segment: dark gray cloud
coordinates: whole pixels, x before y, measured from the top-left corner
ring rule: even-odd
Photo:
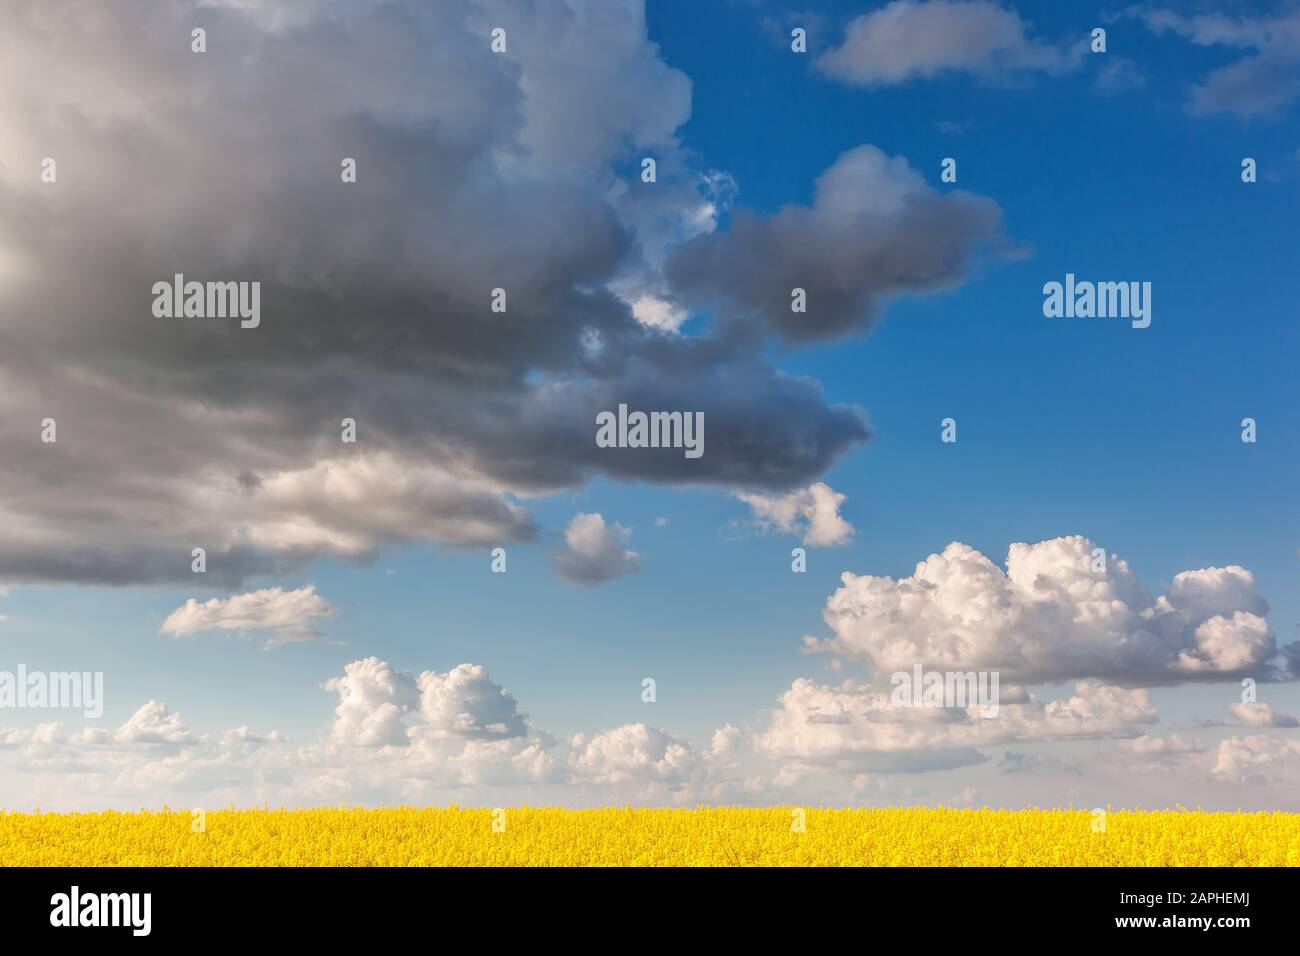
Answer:
[[[700,235],[677,247],[666,267],[673,286],[686,303],[734,318],[759,318],[791,343],[841,337],[866,329],[890,296],[939,290],[959,284],[982,244],[1001,243],[1000,208],[991,200],[963,192],[937,193],[900,157],[890,157],[872,146],[861,146],[840,156],[818,180],[812,207],[788,206],[767,219],[744,212],[734,214],[728,231]],[[794,310],[792,289],[806,292],[806,312]]]
[[[724,173],[701,170],[675,137],[690,113],[690,83],[649,44],[640,3],[435,2],[169,3],[123,0],[107,18],[91,0],[10,3],[0,49],[9,77],[0,94],[0,404],[0,582],[192,583],[190,549],[206,548],[211,586],[293,569],[322,554],[364,560],[386,545],[432,541],[465,548],[536,539],[538,529],[523,499],[581,485],[591,477],[780,490],[806,485],[868,435],[861,410],[828,402],[816,382],[784,376],[763,356],[770,331],[737,322],[688,338],[648,326],[632,315],[636,300],[709,291],[698,270],[718,261],[734,298],[745,280],[731,251],[785,226],[739,223],[734,238],[708,241],[734,188]],[[889,226],[869,211],[849,224],[832,207],[798,215],[801,241],[825,226],[832,244],[867,226],[843,265],[872,270],[865,289],[822,272],[807,280],[828,332],[862,321],[884,293],[955,284],[974,244],[994,230],[998,210],[987,200],[907,189]],[[673,449],[597,449],[595,414],[618,406],[704,412],[707,454],[691,461]],[[188,279],[261,282],[261,324],[252,330],[229,318],[155,318],[151,287],[179,272]],[[664,193],[652,201],[616,172],[649,152],[659,157]],[[803,273],[809,257],[795,249],[776,274]],[[507,29],[508,53],[490,53],[489,32]],[[357,420],[357,444],[340,442],[341,419]],[[192,28],[207,29],[207,53],[190,52]],[[39,181],[42,158],[57,160],[57,183]],[[357,183],[339,181],[343,157],[357,160]],[[40,441],[40,421],[57,419],[57,443]],[[492,289],[506,289],[507,312],[490,311]],[[817,338],[775,323],[789,339]],[[659,267],[675,246],[669,278]]]

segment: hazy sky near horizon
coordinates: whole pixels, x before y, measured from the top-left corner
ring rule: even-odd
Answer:
[[[959,0],[841,3],[483,0],[479,2],[12,0],[0,51],[0,806],[22,809],[396,802],[1182,805],[1300,810],[1300,548],[1295,234],[1300,195],[1300,3],[1047,5]],[[999,673],[999,714],[893,706],[891,675],[913,670]],[[599,447],[595,416],[619,407],[703,415],[703,449]],[[1067,278],[1148,288],[1149,327],[1125,317],[1047,317],[1044,286]],[[4,674],[102,671],[103,714],[5,705]],[[157,314],[155,287],[185,281],[260,283],[259,317]]]

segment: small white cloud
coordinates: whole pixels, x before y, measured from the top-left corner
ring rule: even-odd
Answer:
[[[1058,73],[1077,67],[1082,49],[1064,49],[1029,38],[1027,25],[1014,11],[987,0],[898,0],[882,8],[854,18],[847,26],[843,43],[819,57],[816,65],[824,74],[851,85],[867,87],[897,84],[953,72],[964,72],[987,77],[1030,71]]]
[[[258,590],[200,603],[192,598],[166,618],[161,627],[162,632],[178,637],[214,630],[236,631],[240,633],[267,632],[267,647],[285,643],[326,639],[313,625],[314,621],[335,616],[337,612],[311,585],[292,591],[285,591],[279,587]]]
[[[225,731],[220,738],[221,745],[227,749],[240,748],[255,748],[263,745],[288,743],[288,739],[277,731],[273,730],[266,734],[256,733],[246,725]]]
[[[631,531],[616,523],[607,526],[601,514],[578,513],[574,516],[565,532],[564,544],[551,555],[556,574],[569,583],[586,586],[601,583],[640,570],[638,554],[625,548]]]
[[[592,780],[598,783],[618,783],[634,780],[681,782],[686,780],[698,759],[688,742],[642,723],[626,725],[588,737],[580,734],[573,737],[570,746],[570,765],[578,778]]]
[[[1249,735],[1240,738],[1235,736],[1220,743],[1215,764],[1211,771],[1213,776],[1229,783],[1240,784],[1265,785],[1277,781],[1300,762],[1300,741],[1279,739],[1254,735]]]
[[[633,315],[638,321],[648,326],[668,331],[676,332],[689,316],[687,311],[662,298],[648,294],[640,297],[632,302]]]
[[[1292,716],[1282,713],[1273,711],[1268,704],[1255,702],[1251,703],[1242,702],[1229,705],[1228,710],[1236,722],[1244,726],[1269,727],[1295,727],[1300,726],[1300,720]]]
[[[90,747],[97,747],[106,746],[114,742],[114,734],[107,729],[87,726],[81,731],[70,738],[70,742],[75,746]]]
[[[170,711],[167,704],[151,699],[137,710],[115,733],[113,739],[117,744],[165,744],[182,745],[195,743],[196,739],[190,732],[180,714]]]
[[[802,536],[802,543],[811,547],[823,547],[846,544],[852,537],[855,529],[838,514],[840,506],[847,496],[836,492],[827,484],[819,482],[806,488],[779,495],[769,495],[758,493],[736,493],[736,497],[751,507],[756,521],[762,528],[774,528],[784,533]]]

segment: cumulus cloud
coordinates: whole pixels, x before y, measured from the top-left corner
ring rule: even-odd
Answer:
[[[742,733],[730,724],[714,734],[713,749],[699,753],[684,739],[643,724],[629,724],[591,735],[578,734],[562,743],[532,726],[512,695],[493,681],[483,666],[465,663],[444,672],[409,673],[373,656],[347,664],[343,674],[322,685],[339,696],[332,723],[321,741],[294,746],[279,732],[257,732],[244,725],[211,736],[192,733],[180,715],[152,699],[115,731],[91,726],[71,736],[60,723],[44,723],[31,730],[0,728],[0,753],[18,758],[18,774],[0,774],[0,798],[8,805],[34,805],[52,795],[66,806],[160,806],[180,794],[207,802],[224,799],[241,804],[260,799],[302,803],[429,801],[470,787],[477,795],[500,787],[511,803],[520,799],[521,787],[548,787],[549,800],[634,800],[641,802],[704,793],[710,770],[728,767],[742,743]]]
[[[195,738],[190,732],[180,714],[170,711],[166,703],[150,700],[135,712],[117,731],[113,737],[114,742],[122,744],[166,744],[181,745],[195,743]]]
[[[16,464],[0,475],[0,583],[146,584],[190,581],[190,550],[207,548],[209,583],[233,591],[251,577],[296,572],[320,555],[364,560],[386,546],[428,541],[467,548],[536,539],[538,528],[521,499],[580,488],[594,476],[691,485],[805,487],[867,436],[860,410],[827,402],[816,382],[784,376],[771,364],[763,336],[722,328],[681,336],[685,306],[662,266],[680,247],[713,236],[736,187],[726,172],[698,166],[677,139],[690,113],[690,79],[666,64],[647,35],[642,2],[489,0],[479,4],[318,0],[297,4],[124,1],[105,22],[89,0],[20,0],[9,7],[0,53],[13,79],[0,87],[6,174],[0,181],[0,313],[21,318],[0,327],[0,440]],[[594,416],[623,402],[638,408],[689,408],[706,413],[711,439],[704,459],[595,446]],[[231,320],[153,317],[151,287],[179,273],[194,281],[260,281],[262,318],[255,330]],[[662,174],[652,190],[625,173],[628,164],[653,151]],[[199,10],[213,42],[200,58],[184,42]],[[56,417],[58,443],[41,444],[30,424]],[[59,163],[56,184],[26,174],[50,155]],[[489,53],[488,30],[507,28],[508,53]],[[508,290],[507,312],[489,311],[492,289]],[[343,418],[357,421],[357,444],[339,441]],[[342,158],[357,160],[357,182],[340,182]],[[951,250],[949,220],[927,242]],[[903,284],[930,288],[922,265]]]
[[[671,301],[649,294],[640,296],[632,302],[633,314],[638,320],[649,326],[676,332],[688,316],[688,312],[677,307]]]
[[[502,686],[493,682],[484,666],[464,663],[446,672],[427,671],[417,675],[396,669],[388,662],[372,657],[347,664],[343,677],[332,678],[322,686],[340,695],[329,737],[331,744],[347,747],[397,747],[451,740],[459,745],[461,754],[474,747],[481,754],[493,754],[492,742],[530,736],[526,715],[519,711],[517,702]]]
[[[862,145],[841,155],[817,180],[812,206],[786,206],[768,218],[740,210],[733,213],[729,230],[701,235],[678,246],[667,261],[666,272],[679,298],[695,308],[715,310],[734,320],[758,318],[787,341],[798,343],[843,337],[867,328],[890,296],[950,288],[961,283],[978,250],[987,244],[1002,244],[1000,208],[992,200],[961,191],[938,193],[900,157],[890,157],[874,146]],[[793,310],[793,289],[805,290],[806,312]]]
[[[1244,726],[1265,727],[1295,727],[1300,726],[1300,720],[1290,715],[1274,711],[1268,704],[1256,702],[1241,702],[1228,705],[1229,713],[1237,723]]]
[[[288,738],[278,732],[273,730],[265,734],[253,731],[246,725],[223,732],[220,739],[223,747],[232,748],[244,746],[257,746],[265,744],[280,744],[288,742]]]
[[[1175,11],[1144,6],[1130,8],[1125,15],[1139,18],[1156,34],[1173,34],[1201,47],[1215,46],[1246,52],[1240,59],[1212,71],[1193,87],[1189,108],[1196,113],[1230,112],[1242,116],[1274,114],[1300,97],[1300,8],[1290,4],[1271,16],[1235,17],[1218,13],[1190,15]]]
[[[424,672],[416,682],[420,692],[419,711],[424,732],[432,736],[487,740],[523,736],[527,733],[524,716],[518,710],[518,702],[499,685],[492,682],[486,669],[480,665],[462,664],[445,673]]]
[[[324,689],[338,692],[339,698],[330,734],[333,743],[348,746],[370,746],[401,745],[407,742],[406,716],[415,711],[419,702],[419,685],[414,675],[394,669],[391,664],[374,657],[346,664],[344,676],[330,679],[323,684]]]
[[[638,570],[640,566],[637,553],[626,548],[631,531],[616,523],[607,526],[601,514],[577,513],[565,531],[563,544],[551,556],[556,573],[564,580],[575,585],[592,585],[602,583]]]
[[[1120,743],[1121,747],[1134,754],[1145,756],[1163,756],[1203,752],[1207,746],[1199,741],[1185,738],[1178,734],[1173,734],[1166,738],[1152,737],[1145,734]]]
[[[1300,761],[1300,741],[1253,735],[1242,737],[1234,736],[1221,742],[1215,754],[1215,761],[1211,772],[1214,777],[1233,784],[1266,785],[1275,783],[1294,772]]]
[[[839,513],[840,506],[847,496],[836,492],[827,484],[819,482],[808,487],[782,495],[740,492],[735,496],[750,506],[757,522],[763,527],[801,536],[802,543],[811,547],[823,547],[845,544],[853,537],[854,529]]]
[[[590,736],[580,734],[571,739],[569,764],[576,777],[602,783],[620,783],[637,780],[665,782],[685,782],[698,760],[698,756],[687,742],[643,723],[625,725]]]
[[[313,625],[315,621],[335,616],[338,612],[310,585],[296,590],[288,591],[275,587],[200,602],[192,598],[168,615],[161,626],[161,632],[177,637],[215,630],[235,631],[242,634],[249,632],[267,632],[267,647],[285,643],[327,639]]]
[[[340,696],[325,739],[296,747],[277,731],[262,733],[243,726],[209,736],[193,734],[180,716],[158,701],[149,701],[116,731],[90,726],[71,736],[56,722],[25,731],[0,728],[0,750],[18,755],[22,791],[3,790],[6,805],[38,805],[42,795],[56,794],[61,806],[159,806],[181,794],[202,793],[205,801],[225,798],[242,804],[260,798],[296,803],[427,801],[459,789],[565,784],[565,762],[552,753],[556,740],[530,726],[514,700],[481,666],[465,663],[446,672],[429,671],[416,676],[374,657],[348,663],[342,674],[323,685]],[[77,784],[92,791],[77,795]]]
[[[809,648],[868,663],[879,674],[910,671],[915,664],[934,670],[997,671],[1004,682],[1029,683],[1092,678],[1126,685],[1161,684],[1267,675],[1278,648],[1266,619],[1268,604],[1255,592],[1254,574],[1238,566],[1186,571],[1175,576],[1165,594],[1154,601],[1121,558],[1110,554],[1104,569],[1094,571],[1093,542],[1079,535],[1010,546],[1005,571],[976,549],[956,541],[919,563],[908,578],[842,574],[842,586],[828,599],[823,618],[834,634],[827,639],[805,638]]]
[[[1081,681],[1070,698],[1042,702],[1030,696],[1022,703],[1001,703],[995,717],[979,716],[974,709],[896,707],[887,692],[853,680],[832,687],[800,678],[783,694],[766,730],[757,739],[759,750],[781,758],[875,770],[933,770],[983,762],[977,748],[1017,741],[1134,736],[1158,718],[1147,691]]]
[[[900,84],[962,71],[987,78],[1020,72],[1062,73],[1078,66],[1081,50],[1061,48],[1029,37],[1029,27],[1015,11],[988,0],[899,0],[849,21],[842,44],[825,52],[817,59],[817,67],[828,76],[849,84],[867,87]]]
[[[1212,751],[1198,741],[1146,736],[1157,715],[1145,690],[1080,681],[1069,696],[1043,700],[1012,687],[993,718],[962,710],[894,707],[885,692],[857,680],[833,686],[797,679],[758,729],[725,724],[714,731],[707,749],[698,749],[685,737],[639,722],[558,740],[533,726],[512,695],[475,663],[415,674],[373,657],[352,662],[323,686],[339,695],[332,720],[322,738],[297,745],[275,731],[260,732],[244,726],[210,734],[196,733],[167,705],[152,699],[115,730],[88,725],[75,734],[51,721],[27,730],[0,728],[0,802],[11,807],[50,806],[77,808],[279,803],[297,804],[470,802],[492,806],[523,801],[572,805],[619,804],[766,803],[861,794],[869,775],[952,770],[985,761],[991,747],[1121,738],[1107,756],[1125,755],[1135,770],[1197,770],[1199,779],[1227,785],[1291,779],[1300,762],[1297,744],[1260,737],[1233,738]],[[1027,774],[1078,773],[1057,751],[1031,755],[1006,749],[997,769],[1028,785]],[[880,796],[923,803],[926,789],[903,788],[873,776]]]

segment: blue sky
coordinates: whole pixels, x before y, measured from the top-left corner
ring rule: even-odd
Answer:
[[[369,656],[411,675],[479,663],[555,744],[556,770],[494,790],[463,781],[418,792],[425,799],[543,799],[557,802],[753,800],[1016,803],[1022,796],[1138,803],[1197,802],[1298,808],[1300,757],[1286,749],[1294,728],[1233,725],[1225,710],[1241,694],[1235,669],[1218,681],[1136,677],[1120,686],[1147,688],[1160,720],[1065,740],[1027,735],[977,748],[981,758],[940,773],[878,771],[854,744],[822,761],[781,747],[771,729],[777,699],[802,677],[828,686],[873,675],[860,656],[802,652],[803,636],[832,637],[821,615],[843,572],[899,579],[956,540],[1003,565],[1010,545],[1081,535],[1120,558],[1156,597],[1179,572],[1239,566],[1251,572],[1277,646],[1299,636],[1298,568],[1295,278],[1300,149],[1294,97],[1269,106],[1195,106],[1213,75],[1265,50],[1293,70],[1269,82],[1297,82],[1300,7],[1232,3],[1231,19],[1158,20],[1153,6],[1126,17],[1114,7],[1017,5],[1023,46],[1060,51],[1056,68],[1024,66],[1014,48],[956,67],[922,43],[913,55],[934,72],[856,85],[818,67],[855,22],[884,5],[828,2],[794,14],[775,3],[651,3],[637,39],[637,3],[626,4],[637,53],[689,77],[689,118],[655,143],[624,145],[606,165],[634,183],[639,156],[672,154],[672,186],[698,201],[691,178],[721,171],[735,182],[706,235],[727,238],[740,209],[770,223],[783,207],[813,204],[815,181],[844,154],[866,144],[905,161],[939,197],[960,189],[997,203],[1004,242],[982,246],[935,290],[882,296],[878,321],[807,345],[768,337],[761,352],[779,372],[819,382],[825,403],[863,408],[871,434],[813,476],[839,493],[852,540],[809,549],[806,574],[789,569],[800,531],[763,526],[729,483],[681,477],[658,483],[596,469],[564,487],[527,489],[494,475],[506,498],[527,508],[540,531],[534,541],[506,541],[508,573],[491,573],[488,542],[379,535],[363,554],[301,554],[279,574],[242,573],[238,582],[45,580],[13,563],[0,607],[5,667],[105,672],[105,727],[124,754],[136,740],[119,731],[147,700],[165,701],[197,738],[241,726],[282,733],[326,767],[339,695],[320,686]],[[160,628],[186,600],[312,586],[337,614],[313,622],[323,639],[266,647],[265,629],[200,629],[173,638]],[[1082,279],[1151,282],[1154,321],[1141,330],[1120,319],[1046,319],[1041,286],[1070,272]],[[582,777],[569,738],[643,724],[694,749],[696,763],[679,777],[663,767],[665,739],[648,738],[650,779],[622,771]],[[552,557],[577,513],[624,526],[637,567],[591,587],[559,579]],[[203,797],[314,802],[343,793],[300,782],[282,786],[223,753],[217,782],[175,784]],[[22,771],[3,793],[6,803],[79,798],[48,752],[26,738],[7,755]],[[1130,741],[1171,739],[1202,743],[1168,751],[1174,785],[1138,773],[1122,784],[1100,766],[1140,756]],[[754,762],[724,774],[708,751],[714,730],[729,725],[758,741]],[[153,764],[181,765],[195,743],[142,738],[145,755],[115,755],[144,780]],[[303,25],[245,24],[225,10],[210,28],[285,35],[309,52],[318,39]],[[1047,754],[1032,788],[997,770],[1004,751]],[[0,722],[24,735],[53,720],[80,730],[80,714],[9,711]],[[1011,5],[949,3],[959,50],[966,13],[1005,27]],[[1026,683],[1044,700],[1067,697],[1091,673],[1059,671]],[[1260,697],[1279,715],[1300,713],[1300,691],[1287,682],[1261,685]],[[722,316],[682,300],[692,317],[672,336],[707,336]],[[1207,43],[1212,31],[1232,22],[1264,38],[1257,47]],[[109,803],[159,800],[173,791],[133,783],[102,797]],[[401,775],[358,790],[363,801],[410,797]],[[511,25],[537,15],[522,3],[489,5],[486,19]],[[1107,28],[1107,52],[1070,54],[1096,25]],[[1244,771],[1217,747],[1248,736]],[[54,59],[84,55],[70,35],[43,52]],[[4,512],[21,517],[33,498],[13,492]],[[789,31],[807,28],[808,54],[790,51]],[[957,419],[957,443],[940,442],[940,420]],[[957,159],[957,184],[939,181],[944,157]],[[1241,182],[1242,157],[1258,161],[1258,182]],[[1241,442],[1242,418],[1257,419],[1258,442]],[[630,97],[669,97],[651,78]],[[655,703],[641,701],[642,678],[657,680]],[[383,500],[393,486],[377,484],[366,495]],[[113,533],[133,541],[129,520]],[[473,39],[478,20],[457,26]]]

